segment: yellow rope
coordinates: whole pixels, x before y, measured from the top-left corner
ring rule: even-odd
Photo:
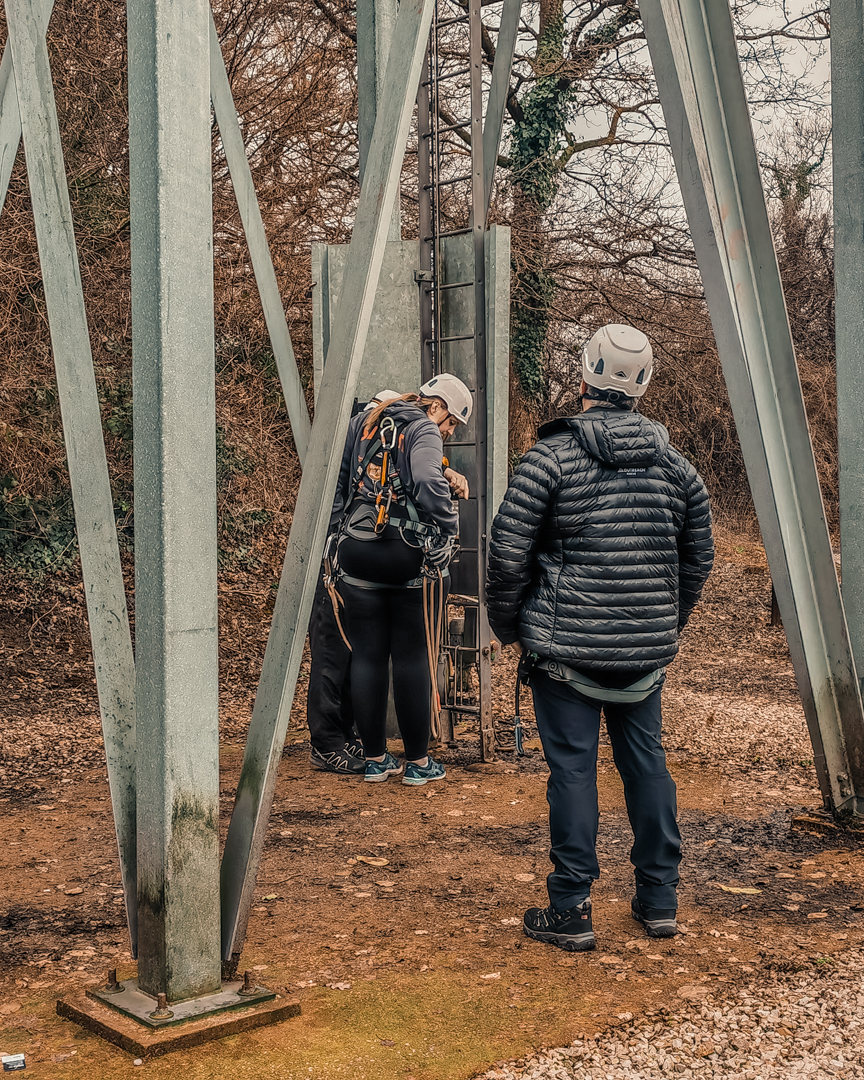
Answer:
[[[441,708],[437,682],[437,662],[443,626],[444,593],[443,586],[443,574],[438,570],[438,602],[436,611],[434,582],[432,583],[430,596],[430,580],[424,576],[422,587],[424,625],[431,682],[431,733],[434,739],[441,739],[441,725],[440,718]]]

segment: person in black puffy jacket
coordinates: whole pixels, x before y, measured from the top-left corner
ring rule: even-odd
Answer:
[[[538,726],[550,772],[549,789],[552,874],[547,878],[550,906],[526,911],[523,930],[531,937],[574,952],[595,948],[589,888],[599,874],[595,850],[598,821],[596,766],[601,709],[604,713],[616,765],[622,778],[634,840],[631,856],[637,884],[631,912],[653,938],[675,935],[680,851],[675,785],[667,769],[661,742],[661,693],[665,670],[677,654],[678,638],[700,596],[714,558],[708,494],[695,468],[670,444],[667,429],[635,411],[653,373],[652,349],[645,335],[631,327],[614,324],[599,329],[583,351],[582,414],[541,426],[539,442],[522,458],[492,526],[487,592],[490,625],[503,644],[516,643],[528,668]]]

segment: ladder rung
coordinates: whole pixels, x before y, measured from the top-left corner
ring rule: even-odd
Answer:
[[[438,233],[437,236],[438,239],[446,238],[473,233],[472,227],[462,229]],[[423,238],[424,242],[429,242],[436,239],[436,235],[428,235]]]
[[[439,290],[443,291],[444,290],[464,288],[472,287],[475,284],[473,280],[472,281],[460,282],[443,284],[439,286]]]
[[[431,184],[423,185],[423,190],[431,190],[437,187],[441,187],[451,185],[471,179],[473,174],[467,174],[439,181],[435,184]]]
[[[468,15],[463,15],[458,17],[454,17],[444,20],[436,22],[435,27],[437,29],[468,21]]]
[[[433,81],[438,82],[447,80],[461,76],[469,73],[471,69],[466,67],[465,69],[461,69],[441,75],[437,75],[435,80],[428,80],[421,83],[421,85],[426,86],[431,85]]]
[[[469,74],[471,69],[470,68],[459,69],[455,71],[444,74],[438,74],[436,78],[438,82],[458,77],[462,75]]]
[[[448,126],[443,127],[439,127],[435,133],[439,135],[462,129],[469,127],[471,122],[469,119],[463,122],[458,122]],[[433,138],[433,132],[423,133],[421,137],[425,139]]]
[[[426,339],[426,343],[436,342],[440,343],[453,342],[468,340],[473,340],[477,336],[472,333],[472,334],[433,338]]]

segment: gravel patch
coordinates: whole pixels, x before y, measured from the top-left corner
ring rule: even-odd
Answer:
[[[722,694],[708,694],[671,684],[664,696],[664,747],[673,760],[700,760],[728,772],[741,769],[752,771],[756,761],[775,762],[780,748],[784,774],[788,777],[790,767],[805,766],[808,777],[813,774],[812,762],[813,752],[807,731],[803,708],[800,701],[780,702],[767,696],[743,696],[735,694],[731,688]]]
[[[826,974],[804,973],[765,984],[748,984],[727,1000],[683,1009],[661,1018],[633,1023],[628,1013],[619,1014],[622,1026],[590,1038],[577,1039],[571,1046],[550,1050],[521,1062],[497,1066],[477,1080],[651,1080],[670,1077],[719,1078],[726,1080],[798,1080],[802,1078],[835,1078],[857,1080],[864,1077],[864,953],[857,951],[835,958]]]

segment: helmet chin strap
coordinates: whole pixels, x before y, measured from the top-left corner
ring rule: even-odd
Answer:
[[[582,396],[590,400],[616,404],[620,402],[628,400],[629,396],[614,390],[592,392],[592,388],[589,386],[587,391]]]
[[[627,395],[621,392],[615,390],[599,391],[595,388],[588,386],[586,392],[580,396],[580,400],[585,399],[602,404],[609,405],[616,408],[624,408],[631,409],[635,407],[633,400]]]

